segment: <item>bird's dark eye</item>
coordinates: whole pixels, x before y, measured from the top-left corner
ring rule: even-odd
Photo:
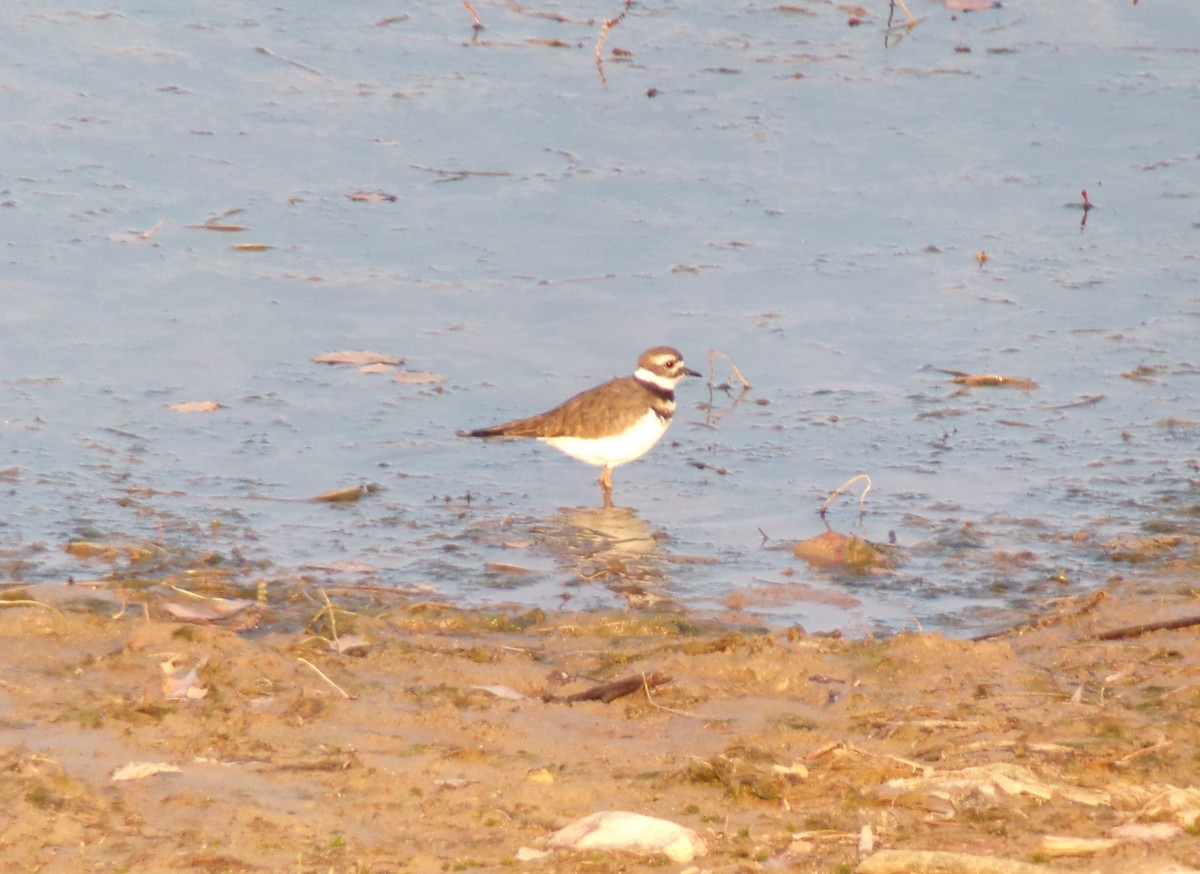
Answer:
[[[668,369],[674,369],[679,362],[673,359],[669,359],[669,360],[665,362],[665,367]]]

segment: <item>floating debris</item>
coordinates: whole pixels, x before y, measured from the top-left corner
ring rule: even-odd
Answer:
[[[360,350],[344,350],[316,354],[310,357],[312,362],[326,364],[346,364],[360,366],[375,364],[383,364],[397,366],[403,365],[405,361],[404,357],[370,351]]]
[[[144,779],[161,773],[174,774],[182,773],[178,767],[167,763],[145,762],[130,762],[114,771],[110,778],[115,782],[137,780]]]
[[[217,410],[226,408],[227,406],[214,401],[209,400],[207,401],[197,401],[179,402],[167,405],[167,409],[176,412],[185,413],[212,412]]]
[[[1013,388],[1025,391],[1030,391],[1038,388],[1038,382],[1025,377],[1017,377],[998,374],[973,374],[956,370],[940,369],[938,371],[952,376],[952,382],[969,388],[988,387]]]
[[[413,371],[399,371],[393,375],[392,380],[396,383],[406,385],[435,385],[447,381],[447,377],[443,375],[429,372]]]
[[[383,192],[358,191],[347,195],[347,199],[353,202],[397,202],[398,196]]]
[[[865,571],[874,568],[891,567],[894,563],[886,551],[886,547],[876,545],[855,535],[845,535],[832,530],[827,531],[794,544],[793,553],[799,558],[816,567],[831,568],[841,568],[857,571]]]
[[[339,503],[357,501],[362,498],[376,493],[379,487],[373,484],[360,484],[360,485],[332,491],[315,496],[308,500],[316,502]]]

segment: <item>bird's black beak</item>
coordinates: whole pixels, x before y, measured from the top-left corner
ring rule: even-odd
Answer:
[[[683,375],[694,377],[700,377],[703,375],[701,373],[690,368],[685,367],[683,371]]]

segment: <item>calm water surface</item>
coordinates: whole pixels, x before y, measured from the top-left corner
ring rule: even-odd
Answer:
[[[1025,2],[956,17],[934,2],[914,1],[915,29],[887,30],[887,3],[873,3],[860,27],[832,4],[636,3],[607,39],[604,89],[592,59],[601,21],[622,5],[477,6],[482,32],[457,3],[105,4],[15,0],[0,15],[14,40],[0,76],[4,277],[0,315],[0,576],[33,581],[106,573],[61,552],[70,539],[160,542],[182,562],[212,549],[269,577],[301,571],[323,581],[429,587],[463,604],[611,605],[614,586],[727,615],[860,633],[921,624],[961,635],[1004,625],[1035,604],[1143,571],[1113,558],[1112,542],[1197,533],[1200,441],[1200,6],[1190,0]],[[536,444],[486,445],[454,438],[455,430],[528,414],[632,366],[639,350],[668,341],[704,372],[710,348],[729,356],[753,385],[746,395],[685,382],[669,439],[614,475],[621,513],[599,514],[595,471]],[[833,488],[861,472],[873,480],[861,521],[854,498],[833,505],[831,525],[899,546],[894,572],[846,578],[806,568],[785,547],[824,528],[815,510]],[[447,379],[433,388],[311,363],[310,355],[335,349],[377,349]],[[957,389],[941,369],[1029,377],[1036,390]],[[359,482],[381,486],[375,497],[340,507],[298,500]],[[227,405],[215,414],[176,414],[166,405],[199,399]],[[242,233],[195,228],[228,210]],[[356,561],[370,573],[303,570]],[[1082,227],[1081,188],[1097,206]],[[264,252],[235,252],[234,243],[267,243]],[[1163,586],[1188,578],[1154,569]],[[353,201],[364,190],[396,200]]]

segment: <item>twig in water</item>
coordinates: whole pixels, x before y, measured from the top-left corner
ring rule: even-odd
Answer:
[[[301,62],[295,61],[278,55],[266,48],[261,46],[254,49],[265,56],[279,59],[290,65],[322,77],[325,75],[315,68]]]
[[[506,177],[512,175],[509,171],[488,171],[452,170],[429,167],[412,164],[412,168],[423,171],[437,174],[443,178],[436,180],[436,182],[458,181],[473,176]]]
[[[1169,739],[1160,741],[1134,751],[1115,760],[1113,764],[1127,764],[1142,756],[1152,754],[1164,749],[1172,745],[1174,741]]]
[[[298,657],[298,661],[307,666],[311,669],[320,677],[346,699],[348,700],[353,697],[347,693],[318,668],[310,662],[302,657]]]
[[[484,25],[482,24],[476,11],[469,0],[462,0],[463,5],[471,15],[473,20],[474,38],[477,38],[480,30],[484,29]]]
[[[328,613],[333,646],[334,652],[340,652],[336,622],[336,611],[328,595],[323,588],[317,587],[325,603],[325,608],[319,612],[313,620],[313,624],[318,620],[323,613]]]
[[[602,54],[604,45],[607,39],[609,31],[623,20],[631,7],[633,0],[625,0],[624,8],[617,17],[605,21],[598,37],[595,49],[595,62],[603,88],[607,91],[607,82],[603,67]]]
[[[746,397],[751,387],[735,363],[728,356],[716,349],[710,349],[707,356],[708,364],[708,382],[709,402],[705,408],[706,412],[705,426],[715,430],[721,420],[731,415]],[[727,361],[731,368],[733,378],[737,380],[742,386],[741,390],[728,409],[718,412],[714,400],[714,392],[719,389],[731,393],[731,387],[727,382],[718,385],[715,380],[714,358],[718,356]]]
[[[1085,396],[1077,400],[1061,404],[1048,406],[1047,409],[1054,410],[1061,410],[1096,404],[1104,400],[1106,396],[1103,394]]]
[[[738,380],[745,389],[752,387],[744,377],[735,363],[726,354],[714,349],[710,349],[708,354],[709,374],[709,385],[714,384],[714,357],[718,356],[728,362],[732,370],[733,377]]]
[[[1078,601],[1071,599],[1072,606],[1076,608],[1068,612],[1057,612],[998,631],[976,635],[970,639],[974,642],[980,642],[1012,635],[1019,635],[1048,626],[1061,624],[1080,617],[1092,610],[1107,597],[1105,591],[1097,591]],[[1117,639],[1115,638],[1106,638],[1102,635],[1097,635],[1097,639]],[[1124,630],[1139,633],[1139,629],[1126,629]]]
[[[903,0],[889,0],[889,11],[884,40],[885,48],[890,48],[900,43],[908,32],[913,30],[918,21],[908,9]],[[894,24],[896,8],[898,4],[909,20],[901,24]]]
[[[139,238],[143,240],[147,240],[154,234],[163,227],[165,223],[165,219],[160,219],[153,227],[139,234]]]
[[[866,486],[860,496],[860,514],[865,512],[865,498],[873,486],[869,475],[865,474],[858,474],[848,480],[832,492],[818,510],[820,517],[824,518],[827,510],[830,505],[837,496],[843,493],[852,484],[861,479],[866,481]]]
[[[52,605],[34,600],[22,599],[16,600],[0,600],[0,607],[27,606],[31,606],[42,607],[61,614],[60,610]]]
[[[657,709],[682,717],[694,719],[700,721],[704,721],[703,717],[690,713],[661,705],[654,701],[651,692],[650,684],[646,674],[643,672],[642,676],[643,686],[649,704]]]

